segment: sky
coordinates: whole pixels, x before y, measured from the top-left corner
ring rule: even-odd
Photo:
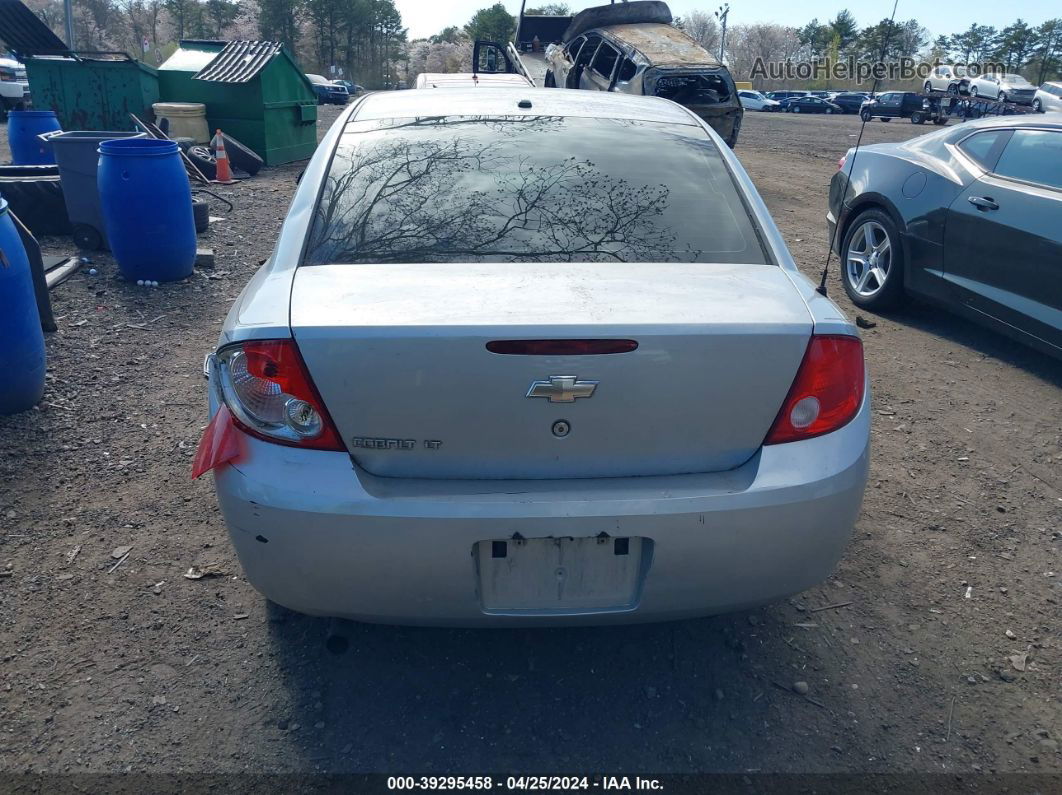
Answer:
[[[1057,0],[1016,0],[1007,4],[996,0],[970,0],[931,3],[899,0],[896,16],[899,21],[915,17],[934,36],[959,32],[974,22],[999,28],[1007,26],[1019,17],[1034,25],[1062,14],[1062,4]],[[772,22],[800,27],[814,17],[824,22],[846,7],[852,12],[860,26],[872,24],[890,16],[893,7],[890,0],[857,3],[828,0],[817,2],[795,2],[791,0],[730,0],[729,24]],[[425,38],[450,25],[463,26],[479,8],[492,5],[495,0],[395,0],[411,38]],[[668,0],[674,15],[679,16],[694,10],[713,12],[722,0]],[[607,0],[569,0],[569,6],[576,10],[603,3]],[[520,0],[505,0],[504,4],[514,16],[520,9]],[[530,7],[539,4],[536,0],[527,0]]]

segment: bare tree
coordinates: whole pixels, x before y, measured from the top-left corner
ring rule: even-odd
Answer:
[[[713,54],[717,53],[720,42],[720,31],[716,20],[708,14],[700,11],[694,11],[676,21],[677,25],[685,32],[707,50]]]

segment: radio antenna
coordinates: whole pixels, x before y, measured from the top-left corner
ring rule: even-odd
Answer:
[[[840,200],[840,208],[843,209],[844,204],[862,139],[869,117],[862,117],[860,129],[851,159],[845,163],[845,181]],[[831,258],[836,242],[836,237],[840,228],[839,217],[831,235],[821,276],[817,291],[824,296],[828,296],[827,287],[827,280]],[[888,26],[883,39],[878,63],[884,64],[885,58],[895,25],[894,20],[897,12],[898,0],[894,0],[894,4]],[[881,78],[875,75],[871,95],[876,95]]]

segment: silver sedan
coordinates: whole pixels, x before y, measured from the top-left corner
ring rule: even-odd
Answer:
[[[860,340],[854,326],[800,274],[746,173],[721,139],[690,111],[666,100],[590,92],[483,88],[373,94],[356,102],[332,127],[305,172],[272,255],[233,306],[208,365],[211,420],[196,460],[196,475],[213,469],[219,502],[247,578],[269,599],[297,611],[387,623],[497,626],[652,621],[738,610],[782,598],[823,581],[839,561],[860,509],[869,464],[869,399]]]

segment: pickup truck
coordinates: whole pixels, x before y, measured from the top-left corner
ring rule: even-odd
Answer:
[[[30,92],[24,65],[11,57],[0,57],[0,111],[5,113],[9,110],[21,109],[28,103]]]
[[[506,44],[477,40],[473,57],[473,71],[518,73],[544,87],[592,90],[663,97],[684,105],[706,121],[731,148],[736,144],[744,112],[733,79],[725,66],[688,35],[672,24],[672,14],[666,3],[653,0],[592,7],[572,16],[527,15],[522,5],[515,41]]]

